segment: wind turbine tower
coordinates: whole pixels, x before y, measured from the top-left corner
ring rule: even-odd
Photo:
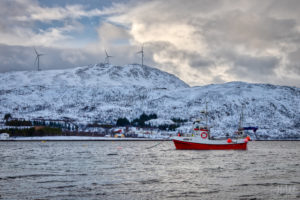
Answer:
[[[39,67],[40,61],[40,56],[42,56],[46,54],[38,53],[36,49],[34,47],[34,50],[36,54],[36,58],[34,63],[34,67],[35,66],[37,62],[37,70],[40,71],[40,65]]]
[[[145,45],[142,45],[141,50],[142,51],[137,52],[137,54],[141,54],[142,55],[141,59],[142,58],[141,62],[142,60],[142,67],[143,67],[144,53],[143,46]]]
[[[109,55],[108,54],[106,50],[105,49],[105,53],[106,55],[105,60],[106,64],[110,65],[109,64],[109,58],[114,57]]]

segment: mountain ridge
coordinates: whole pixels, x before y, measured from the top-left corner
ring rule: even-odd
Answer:
[[[39,85],[58,86],[56,85],[81,86],[95,86],[99,87],[104,86],[121,86],[125,84],[137,85],[147,87],[155,86],[157,79],[167,87],[175,88],[182,87],[190,87],[177,77],[173,75],[148,66],[135,64],[120,66],[107,65],[101,63],[95,65],[79,67],[69,69],[34,71],[26,71],[8,72],[0,74],[1,75],[0,84],[6,88],[10,87],[12,88],[25,85],[30,86]],[[17,81],[16,78],[23,78],[22,82],[11,82],[13,81]],[[166,81],[162,81],[162,77],[167,80]]]
[[[166,120],[174,117],[191,120],[200,116],[200,111],[206,108],[204,103],[208,102],[209,117],[216,135],[221,136],[236,130],[242,105],[245,105],[245,125],[259,125],[259,133],[267,138],[271,130],[271,137],[300,137],[300,89],[296,87],[270,85],[272,84],[254,84],[242,82],[233,82],[191,87],[175,76],[157,69],[146,66],[134,65],[116,66],[99,64],[90,66],[79,67],[72,69],[35,72],[13,72],[0,74],[0,115],[4,116],[5,113],[12,113],[15,117],[32,118],[41,117],[57,119],[68,117],[82,123],[89,123],[93,121],[108,122],[113,122],[120,117],[126,117],[131,120],[143,113],[156,113],[159,118]]]

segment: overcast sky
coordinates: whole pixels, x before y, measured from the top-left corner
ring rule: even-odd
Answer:
[[[234,81],[242,81],[254,83],[268,83],[280,85],[300,86],[300,0],[191,0],[187,1],[181,0],[118,0],[112,1],[106,0],[0,0],[0,72],[27,70],[35,70],[34,62],[35,58],[34,47],[41,53],[47,54],[41,58],[41,69],[56,69],[69,68],[104,62],[104,49],[112,56],[111,63],[117,65],[122,65],[140,62],[140,57],[136,52],[140,50],[140,46],[144,43],[145,59],[144,63],[176,75],[191,86]]]

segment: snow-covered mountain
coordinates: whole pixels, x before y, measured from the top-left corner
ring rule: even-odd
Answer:
[[[137,64],[122,66],[124,67],[118,66],[106,65],[101,63],[93,66],[80,67],[73,69],[38,71],[23,71],[0,74],[0,89],[11,89],[34,86],[55,87],[74,87],[101,88],[112,87],[135,86],[149,88],[164,88],[168,89],[183,88],[189,87],[188,85],[173,75],[170,74],[151,67],[138,65]]]
[[[208,103],[209,118],[215,135],[222,135],[233,132],[237,127],[242,106],[244,104],[245,125],[259,126],[258,134],[262,136],[270,135],[272,137],[300,137],[300,89],[295,87],[278,86],[266,84],[252,84],[240,82],[235,82],[197,87],[191,87],[173,75],[150,67],[137,65],[115,66],[99,64],[92,66],[79,67],[72,69],[40,71],[12,72],[0,74],[0,116],[10,112],[14,117],[31,118],[42,117],[56,119],[67,117],[74,119],[81,123],[95,121],[110,122],[120,117],[135,118],[144,112],[149,114],[156,113],[159,118],[166,120],[174,117],[185,119],[197,118],[201,116],[200,111],[205,110],[205,102]]]

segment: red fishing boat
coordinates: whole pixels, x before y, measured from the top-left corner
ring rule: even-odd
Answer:
[[[255,133],[258,127],[252,127],[242,128],[242,123],[243,113],[241,116],[241,120],[239,126],[240,128],[234,133],[236,134],[234,138],[220,139],[215,139],[210,136],[210,131],[207,125],[207,112],[205,112],[206,120],[206,124],[203,126],[201,126],[201,120],[196,120],[193,124],[193,133],[186,136],[178,134],[178,137],[174,137],[173,139],[176,149],[181,150],[246,150],[248,141],[250,140],[250,136],[245,136],[243,131],[252,129]]]
[[[201,129],[198,131],[196,130],[193,136],[189,137],[180,136],[173,138],[173,141],[175,145],[176,149],[181,150],[246,150],[247,148],[247,144],[250,139],[248,135],[246,138],[233,139],[229,139],[231,138],[221,140],[217,139],[211,139],[209,135],[209,130],[205,129]]]

